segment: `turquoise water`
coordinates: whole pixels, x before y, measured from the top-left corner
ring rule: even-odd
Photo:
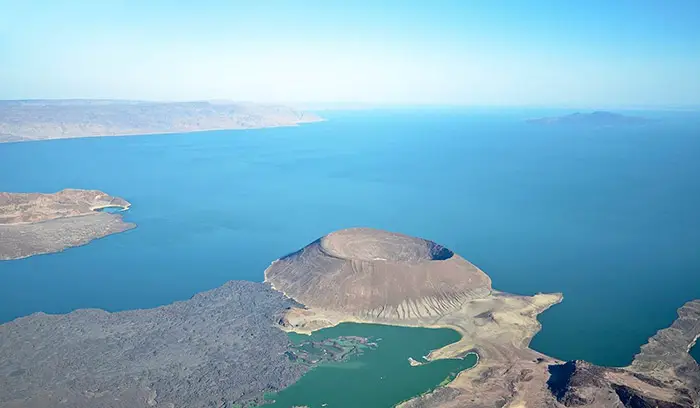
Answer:
[[[313,408],[321,408],[326,404],[330,407],[340,408],[371,407],[390,407],[430,389],[434,388],[444,381],[450,381],[460,371],[473,367],[477,360],[475,354],[469,354],[463,359],[440,360],[418,366],[411,366],[408,360],[409,356],[419,361],[432,350],[457,341],[460,337],[456,331],[445,329],[425,329],[359,324],[343,324],[316,332],[311,337],[313,341],[352,335],[366,337],[378,344],[376,349],[364,351],[362,354],[342,363],[330,363],[319,366],[303,376],[297,383],[277,394],[268,396],[274,403],[268,406],[272,408],[277,407],[307,406]],[[309,336],[293,335],[293,341],[307,341]]]
[[[151,307],[186,298],[231,279],[261,280],[268,263],[335,229],[364,225],[435,239],[489,272],[497,289],[523,294],[562,291],[566,299],[540,317],[545,327],[532,344],[537,349],[563,359],[579,358],[610,365],[625,365],[650,335],[674,321],[676,309],[691,298],[700,298],[700,182],[700,123],[689,114],[643,113],[663,118],[658,124],[639,129],[564,129],[529,126],[521,120],[544,113],[529,111],[424,110],[420,111],[330,112],[328,122],[288,128],[155,136],[63,140],[34,143],[0,144],[0,191],[54,191],[67,187],[100,189],[133,202],[125,217],[139,228],[60,253],[0,263],[0,322],[37,311],[59,313],[85,306],[112,310]]]
[[[125,210],[121,207],[105,207],[103,208],[102,208],[95,210],[101,212],[114,213],[120,213],[124,211]]]

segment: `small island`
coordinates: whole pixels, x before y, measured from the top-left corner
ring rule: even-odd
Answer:
[[[32,100],[0,101],[0,143],[88,137],[180,133],[215,130],[248,129],[288,126],[321,121],[321,117],[309,112],[302,112],[285,106],[219,101],[167,102],[108,100],[89,100]]]
[[[574,126],[597,127],[612,127],[619,126],[642,125],[649,123],[649,119],[635,116],[624,115],[606,111],[595,111],[590,113],[582,113],[578,112],[560,116],[538,118],[527,120],[528,123],[540,125],[565,125]]]
[[[55,193],[48,194],[38,193],[0,193],[0,261],[24,258],[35,255],[62,251],[67,248],[84,245],[95,239],[135,228],[135,224],[123,221],[122,216],[117,212],[101,211],[107,209],[118,209],[125,210],[130,207],[130,203],[121,198],[111,196],[101,191],[93,190],[66,189]]]

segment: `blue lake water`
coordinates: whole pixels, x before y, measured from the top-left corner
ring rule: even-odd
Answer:
[[[540,316],[545,329],[533,341],[534,348],[562,359],[580,358],[607,365],[626,365],[650,335],[674,321],[676,309],[689,299],[700,298],[700,121],[687,113],[644,113],[662,119],[652,126],[624,129],[579,129],[529,126],[522,120],[545,112],[505,110],[406,110],[402,111],[328,112],[328,122],[289,128],[133,137],[95,138],[0,145],[0,191],[56,191],[66,187],[98,189],[129,200],[133,205],[124,218],[139,225],[136,229],[59,253],[0,263],[0,322],[37,311],[60,313],[83,307],[98,307],[113,311],[157,306],[179,300],[234,279],[261,280],[269,263],[333,230],[353,226],[371,226],[429,238],[454,250],[487,271],[498,289],[515,293],[564,292],[564,302]]]

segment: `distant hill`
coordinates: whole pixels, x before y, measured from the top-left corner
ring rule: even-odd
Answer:
[[[0,142],[26,141],[52,139],[105,136],[174,133],[213,130],[264,128],[269,127],[290,126],[322,120],[319,116],[284,106],[221,101],[169,102],[155,102],[112,100],[17,100],[13,101],[0,101]]]
[[[634,116],[630,116],[604,111],[597,111],[590,113],[582,113],[578,112],[566,115],[560,116],[531,119],[527,121],[529,123],[547,125],[575,125],[582,126],[605,127],[627,125],[642,125],[650,122],[650,120],[645,118]]]

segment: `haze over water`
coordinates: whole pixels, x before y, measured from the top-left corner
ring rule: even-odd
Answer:
[[[262,280],[264,269],[275,259],[297,249],[331,231],[352,226],[370,226],[428,238],[450,248],[489,273],[496,289],[515,293],[564,292],[564,301],[539,317],[544,327],[532,347],[561,359],[583,359],[606,365],[626,365],[649,336],[674,321],[676,309],[689,299],[700,298],[700,202],[699,121],[687,113],[641,113],[661,120],[641,128],[577,129],[528,125],[522,119],[545,114],[534,110],[445,110],[326,112],[330,121],[301,127],[156,136],[100,138],[0,145],[0,191],[56,191],[66,187],[99,189],[130,201],[133,205],[125,217],[139,228],[60,253],[0,263],[0,322],[39,311],[63,313],[86,306],[115,310],[152,307],[183,299],[231,279]]]

